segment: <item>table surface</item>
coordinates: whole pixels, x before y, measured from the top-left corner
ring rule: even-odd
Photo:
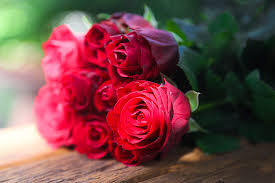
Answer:
[[[192,149],[181,147],[174,148],[164,160],[160,161],[155,160],[142,166],[132,167],[128,167],[112,159],[94,160],[88,160],[85,156],[66,149],[61,149],[53,150],[45,143],[36,130],[34,125],[23,126],[25,127],[0,130],[0,183],[4,182],[37,183],[45,182],[49,183],[66,182],[122,182],[126,183],[147,182],[153,182],[160,183],[165,182],[206,183],[275,183],[275,144],[268,143],[255,145],[244,143],[240,149],[233,152],[220,155],[205,155],[198,148]]]

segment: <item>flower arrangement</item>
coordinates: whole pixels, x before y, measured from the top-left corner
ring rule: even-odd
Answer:
[[[40,90],[35,101],[35,112],[37,119],[38,130],[52,147],[71,146],[80,153],[86,154],[88,158],[95,159],[102,158],[109,154],[119,161],[127,165],[137,165],[152,160],[162,153],[166,152],[172,147],[180,142],[182,136],[188,132],[191,112],[198,108],[198,93],[190,91],[185,94],[177,88],[169,76],[175,72],[179,59],[178,44],[172,33],[155,28],[149,22],[139,15],[127,13],[115,13],[107,19],[92,25],[84,35],[76,35],[64,24],[54,29],[49,39],[43,45],[45,55],[42,61],[42,65],[45,76],[46,83]]]

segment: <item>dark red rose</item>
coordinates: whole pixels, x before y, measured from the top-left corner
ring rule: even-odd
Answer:
[[[159,73],[155,60],[151,52],[150,46],[146,40],[141,36],[140,36],[135,32],[128,33],[130,34],[112,36],[111,39],[112,40],[106,47],[107,56],[110,62],[109,69],[109,74],[113,82],[115,89],[133,80],[144,79],[155,78]]]
[[[107,58],[105,52],[105,44],[110,40],[110,36],[112,35],[119,34],[120,32],[116,26],[115,24],[110,21],[102,21],[101,23],[95,24],[94,24],[85,36],[85,49],[86,59],[93,64],[95,64],[101,67],[106,67],[108,64]]]
[[[111,80],[107,80],[109,81],[106,81],[98,87],[98,88],[94,96],[94,102],[95,106],[99,112],[108,112],[112,109],[116,102],[116,93],[114,89],[113,88]]]
[[[34,106],[34,111],[36,116],[37,122],[37,126],[40,133],[48,142],[51,146],[55,147],[66,146],[73,144],[72,137],[72,130],[73,126],[74,114],[71,108],[67,105],[61,102],[60,97],[61,88],[54,84],[50,85],[49,84],[42,87],[39,92],[36,98]]]
[[[110,138],[110,133],[107,125],[106,120],[94,115],[89,115],[88,118],[78,122],[74,127],[73,132],[73,138],[75,145],[75,149],[79,152],[88,156],[88,158],[93,159],[98,159],[102,158],[107,155],[109,151],[108,146],[108,142]]]
[[[122,32],[127,33],[129,28],[131,29],[146,28],[153,28],[153,26],[146,20],[141,16],[135,14],[120,12],[112,14],[112,15],[110,19],[114,22],[115,22],[118,27],[119,27]]]
[[[178,143],[181,138],[189,129],[188,122],[190,115],[190,105],[188,100],[182,92],[170,84],[166,82],[165,85],[160,85],[147,81],[133,81],[122,88],[118,89],[118,100],[113,110],[108,113],[107,117],[107,121],[113,135],[114,140],[117,144],[119,146],[125,150],[130,151],[135,151],[139,161],[137,164],[153,159],[159,152],[166,151],[168,147],[170,148],[172,144]]]
[[[152,55],[156,62],[158,67],[159,71],[165,74],[169,74],[173,72],[174,71],[179,60],[178,45],[172,34],[166,31],[157,29],[153,29],[147,28],[149,29],[140,29],[136,30],[137,34],[141,36],[147,40],[150,46]]]
[[[97,90],[100,85],[109,78],[108,73],[105,71],[95,67],[89,67],[87,68],[80,68],[68,71],[64,75],[61,79],[60,82],[62,88],[60,96],[60,98],[62,98],[64,102],[68,103],[74,110],[79,111],[89,111],[94,109],[94,97]]]
[[[79,38],[74,35],[73,34],[66,25],[61,25],[53,30],[53,32],[50,37],[48,41],[43,44],[43,48],[45,56],[42,60],[42,65],[45,75],[47,81],[55,81],[59,79],[65,71],[69,69],[76,68],[85,64],[83,60],[83,38],[79,37]]]

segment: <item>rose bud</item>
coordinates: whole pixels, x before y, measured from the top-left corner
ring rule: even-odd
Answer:
[[[140,81],[134,81],[126,85],[125,87],[118,89],[118,100],[113,110],[108,113],[107,118],[107,122],[112,132],[114,140],[120,147],[127,151],[135,151],[139,161],[137,164],[148,161],[155,158],[160,152],[167,151],[167,148],[171,148],[175,144],[179,142],[182,136],[188,131],[189,127],[188,123],[191,111],[189,102],[186,96],[179,90],[167,82],[163,85],[159,85],[148,81],[138,80]]]
[[[94,96],[94,102],[96,109],[100,112],[108,112],[112,109],[116,102],[116,93],[114,89],[113,88],[111,80],[107,80],[109,81],[106,81],[99,86]]]
[[[110,136],[109,130],[105,120],[97,116],[91,115],[89,115],[88,118],[81,121],[78,121],[75,126],[73,132],[73,139],[75,143],[75,148],[79,153],[86,154],[88,158],[93,159],[98,159],[102,158],[108,154],[108,143]]]
[[[104,48],[106,43],[110,40],[110,36],[112,35],[119,34],[120,32],[116,26],[115,24],[110,21],[102,21],[101,23],[95,24],[93,25],[85,36],[85,51],[86,59],[91,63],[97,65],[101,67],[105,67],[109,64],[108,63]]]
[[[85,64],[83,60],[83,37],[76,37],[69,29],[66,25],[61,25],[53,30],[53,32],[50,37],[48,41],[43,44],[43,48],[45,56],[42,60],[42,65],[45,75],[47,81],[55,81],[59,79],[65,71],[69,69],[76,68],[81,66]]]
[[[107,56],[110,62],[109,69],[109,74],[115,88],[122,86],[131,81],[136,80],[147,79],[151,79],[155,78],[159,76],[160,72],[168,74],[175,68],[178,61],[178,48],[177,44],[175,40],[171,34],[165,31],[154,29],[142,29],[123,35],[119,35],[111,36],[111,41],[107,44],[106,48]]]
[[[42,87],[39,92],[36,98],[34,105],[34,111],[36,116],[37,122],[37,126],[40,133],[48,142],[51,146],[55,147],[66,146],[72,145],[73,142],[71,137],[73,124],[74,114],[69,106],[65,104],[60,101],[60,93],[61,89],[56,85],[49,85],[49,84]]]
[[[135,30],[133,29],[144,28],[153,28],[153,26],[146,20],[141,16],[135,14],[120,12],[112,14],[111,18],[111,21],[115,22],[118,27],[120,28],[121,32],[127,33],[129,28]]]
[[[60,96],[63,100],[63,101],[71,106],[74,110],[79,111],[87,111],[94,110],[94,96],[98,87],[105,81],[109,78],[108,73],[105,71],[95,67],[90,67],[86,68],[80,68],[68,71],[64,75],[61,79],[60,83],[62,88]]]

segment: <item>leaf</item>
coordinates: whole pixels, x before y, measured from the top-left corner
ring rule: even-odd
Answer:
[[[194,74],[187,66],[183,65],[179,65],[179,66],[184,72],[185,73],[188,80],[190,84],[194,90],[198,90],[198,87],[197,80]]]
[[[275,132],[274,134],[275,128],[275,124],[273,123],[265,123],[261,122],[261,123],[256,122],[252,122],[250,123],[242,124],[239,129],[239,133],[240,135],[245,137],[249,140],[256,143],[263,142],[274,142],[275,140]]]
[[[245,99],[245,90],[242,83],[240,81],[237,77],[235,73],[231,72],[229,72],[226,76],[224,82],[225,87],[227,90],[226,89],[228,100],[230,101],[234,104],[238,104],[239,103]]]
[[[204,42],[209,39],[209,34],[205,25],[195,25],[191,23],[186,21],[187,20],[177,19],[179,18],[174,18],[173,20],[178,26],[181,31],[186,35],[187,39],[188,40],[194,43],[196,43],[196,46],[201,47]]]
[[[258,71],[256,70],[255,70],[248,75],[245,80],[247,86],[252,96],[252,103],[251,101],[250,107],[256,116],[260,119],[264,121],[268,121],[273,122],[275,121],[275,115],[274,111],[275,107],[275,91],[263,81],[260,80],[260,76]]]
[[[189,47],[193,45],[193,42],[188,40],[184,32],[181,31],[181,30],[175,22],[171,20],[170,19],[167,23],[167,27],[166,25],[168,31],[172,32],[172,33],[174,36],[177,41],[178,39],[179,44]]]
[[[98,14],[97,15],[97,19],[101,20],[100,21],[109,19],[111,16],[112,15],[104,13],[100,13]]]
[[[191,69],[194,74],[197,75],[207,66],[206,59],[199,53],[187,47],[183,46],[181,46],[182,52],[181,59],[180,57],[179,65],[184,65]]]
[[[226,96],[225,94],[225,90],[224,83],[221,78],[210,70],[209,69],[206,73],[206,94],[209,99],[215,100],[222,99]]]
[[[239,140],[237,138],[220,134],[210,134],[206,135],[203,135],[197,138],[196,141],[197,146],[204,152],[207,153],[211,154],[216,153],[223,153],[232,151],[239,148],[240,146]]]
[[[146,20],[150,22],[150,23],[153,27],[157,27],[158,25],[158,23],[151,9],[146,5],[144,5],[144,15],[143,15]]]
[[[199,94],[201,93],[192,90],[190,92],[189,90],[186,94],[185,92],[186,97],[190,100],[189,101],[191,108],[191,112],[192,112],[196,111],[199,105]]]
[[[214,35],[221,32],[229,32],[233,34],[239,31],[238,23],[237,22],[233,16],[228,12],[224,12],[218,16],[209,24],[208,29],[209,33],[213,35]]]
[[[193,50],[184,46],[180,46],[179,49],[180,55],[180,59],[178,65],[185,73],[188,80],[190,84],[194,90],[198,90],[198,87],[196,75],[198,75],[202,70],[202,69],[206,67],[206,63],[204,59],[200,54]]]
[[[193,118],[190,118],[189,121],[189,132],[188,130],[189,133],[194,132],[198,132],[209,133],[206,129],[202,128]]]
[[[201,103],[198,109],[192,116],[195,118],[201,120],[199,121],[201,126],[207,129],[209,129],[213,132],[222,133],[234,131],[238,129],[241,121],[238,113],[234,111],[234,110],[231,105],[226,105],[223,101],[219,101],[215,102],[216,101],[212,101],[208,104],[203,104]]]

